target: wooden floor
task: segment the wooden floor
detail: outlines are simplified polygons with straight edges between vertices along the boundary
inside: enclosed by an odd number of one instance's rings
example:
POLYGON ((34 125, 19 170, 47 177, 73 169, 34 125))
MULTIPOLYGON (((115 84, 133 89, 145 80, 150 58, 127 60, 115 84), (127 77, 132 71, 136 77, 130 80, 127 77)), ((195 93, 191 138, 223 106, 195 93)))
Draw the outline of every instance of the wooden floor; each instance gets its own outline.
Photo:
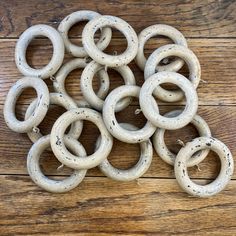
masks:
MULTIPOLYGON (((233 175, 233 179, 224 191, 217 196, 207 199, 199 199, 190 197, 179 188, 174 177, 173 168, 165 164, 155 153, 150 170, 140 180, 127 183, 112 181, 101 174, 96 168, 89 171, 84 181, 74 190, 66 194, 51 194, 42 190, 30 181, 26 168, 26 157, 31 144, 26 135, 14 133, 5 126, 2 111, 6 93, 14 82, 21 77, 14 63, 14 48, 18 37, 26 28, 39 23, 45 23, 55 27, 67 15, 77 10, 87 9, 118 16, 129 22, 137 32, 152 24, 161 23, 169 24, 179 29, 187 38, 189 46, 198 56, 202 70, 202 79, 207 83, 201 83, 198 89, 199 99, 199 114, 209 123, 213 136, 227 143, 236 159, 236 0, 184 1, 174 0, 144 1, 120 0, 106 1, 27 0, 0 0, 0 147, 0 235, 137 235, 236 235, 236 171, 233 175)), ((139 146, 115 141, 112 153, 109 158, 114 165, 123 168, 131 166, 137 160, 139 153, 139 146)), ((189 169, 190 176, 196 181, 203 183, 211 181, 218 173, 220 166, 219 161, 213 153, 198 166, 189 169)), ((37 68, 48 63, 53 48, 47 39, 38 39, 33 41, 27 53, 28 61, 37 68)), ((180 130, 166 133, 166 140, 171 150, 176 151, 180 148, 175 142, 179 138, 185 142, 198 135, 192 125, 180 130)), ((42 164, 43 170, 54 178, 61 178, 71 172, 67 169, 56 171, 59 164, 50 152, 46 152, 42 164)), ((143 125, 145 121, 142 115, 133 115, 138 106, 135 101, 130 107, 117 115, 119 121, 131 122, 139 126, 143 125)), ((91 124, 85 123, 86 128, 81 139, 88 152, 92 152, 98 132, 91 124)), ((82 73, 78 70, 71 73, 66 82, 67 88, 75 99, 81 99, 78 76, 82 73)), ((27 90, 22 95, 17 105, 18 118, 23 118, 26 107, 35 95, 33 91, 27 90)), ((49 132, 52 124, 63 110, 53 106, 40 128, 45 133, 49 132)), ((125 40, 116 32, 108 51, 122 51, 125 47, 125 40)), ((149 53, 166 41, 151 39, 145 50, 149 53)), ((138 86, 143 83, 143 75, 132 62, 131 67, 135 74, 138 86)), ((112 89, 122 84, 122 78, 111 72, 112 89)), ((82 28, 77 26, 69 34, 79 44, 78 29, 80 33, 82 28)), ((182 104, 167 105, 161 104, 161 113, 174 109, 182 104)), ((51 81, 46 81, 51 88, 51 81)))

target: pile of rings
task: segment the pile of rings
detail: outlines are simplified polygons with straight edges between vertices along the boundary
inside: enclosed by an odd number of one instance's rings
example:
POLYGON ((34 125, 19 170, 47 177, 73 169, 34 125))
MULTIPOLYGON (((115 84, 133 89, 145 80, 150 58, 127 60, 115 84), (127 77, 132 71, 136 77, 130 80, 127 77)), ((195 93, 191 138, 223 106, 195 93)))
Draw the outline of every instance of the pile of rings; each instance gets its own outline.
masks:
POLYGON ((78 186, 84 178, 88 169, 98 166, 103 173, 110 178, 119 181, 130 181, 141 177, 150 167, 153 155, 152 145, 160 158, 174 167, 176 179, 182 189, 191 195, 199 197, 209 197, 223 190, 232 176, 234 166, 232 154, 225 144, 211 136, 211 132, 206 122, 197 114, 198 104, 198 98, 196 90, 200 81, 201 73, 200 64, 196 56, 188 47, 186 39, 178 30, 168 25, 158 24, 147 27, 137 36, 133 28, 125 21, 115 16, 101 15, 92 11, 77 11, 67 16, 60 24, 57 30, 49 26, 41 24, 30 27, 21 35, 16 45, 15 54, 15 59, 17 67, 24 77, 18 80, 10 89, 5 102, 4 115, 6 123, 11 130, 20 133, 26 133, 33 143, 27 157, 27 168, 30 176, 37 185, 48 191, 58 193, 66 192, 78 186), (200 185, 192 181, 188 174, 187 168, 198 164, 205 159, 210 150, 217 153, 221 162, 221 169, 219 174, 213 182, 205 185, 200 185), (109 161, 109 157, 113 144, 113 137, 123 142, 140 145, 140 154, 139 161, 132 167, 125 170, 114 167, 109 161), (39 70, 28 66, 26 58, 26 50, 31 41, 37 36, 45 36, 51 40, 53 47, 53 54, 49 64, 39 70), (199 132, 199 137, 185 144, 176 155, 167 148, 164 138, 165 130, 176 130, 184 127, 191 122, 199 132), (44 175, 39 164, 41 154, 50 147, 59 162, 74 170, 71 175, 62 180, 51 179, 44 175), (146 124, 140 129, 131 124, 118 122, 115 114, 130 105, 133 96, 139 100, 140 109, 146 118, 146 124), (100 135, 96 142, 93 154, 87 155, 85 149, 78 140, 83 130, 83 120, 91 121, 99 128, 100 135), (79 83, 84 99, 78 102, 68 95, 65 86, 65 80, 70 72, 79 68, 83 69, 79 83), (17 120, 15 112, 16 103, 22 91, 29 87, 35 89, 37 93, 37 99, 33 100, 26 111, 24 121, 17 120), (38 127, 45 117, 51 104, 64 107, 67 111, 55 121, 50 134, 46 135, 41 134, 38 127), (124 35, 127 41, 127 48, 122 54, 110 55, 104 52, 112 39, 112 28, 118 30, 124 35), (170 38, 174 43, 159 47, 146 59, 144 55, 144 46, 150 38, 159 35, 170 38), (88 21, 82 32, 82 46, 78 46, 72 43, 68 37, 68 32, 72 26, 81 21, 88 21), (183 110, 174 110, 164 115, 159 114, 158 101, 171 103, 183 100, 184 96, 187 101, 183 110), (123 78, 125 85, 118 87, 108 94, 110 83, 107 67, 117 71, 123 78), (134 74, 128 65, 133 59, 144 74, 144 82, 141 88, 136 85, 134 74), (95 74, 100 81, 100 89, 95 93, 92 85, 95 74), (178 72, 186 62, 189 72, 188 79, 178 72), (50 93, 44 80, 50 78, 53 82, 54 92, 50 93), (62 65, 65 51, 76 58, 62 65), (164 83, 170 83, 178 86, 178 90, 168 90, 163 88, 164 83), (100 29, 100 38, 95 42, 95 33, 100 29), (69 132, 65 132, 70 125, 69 132))

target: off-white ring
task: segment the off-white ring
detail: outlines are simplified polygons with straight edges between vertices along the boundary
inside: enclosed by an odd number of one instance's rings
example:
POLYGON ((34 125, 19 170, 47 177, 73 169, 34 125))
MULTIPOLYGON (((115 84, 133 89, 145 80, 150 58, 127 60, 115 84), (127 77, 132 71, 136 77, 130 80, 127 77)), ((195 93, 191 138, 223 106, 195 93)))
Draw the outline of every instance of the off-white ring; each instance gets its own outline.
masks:
MULTIPOLYGON (((147 41, 151 38, 158 35, 169 37, 170 39, 174 41, 174 43, 186 47, 188 46, 185 38, 182 33, 175 28, 171 26, 162 24, 157 24, 148 27, 143 30, 142 30, 138 36, 139 44, 138 52, 136 57, 135 60, 137 64, 141 70, 144 70, 146 62, 147 61, 144 55, 144 46, 147 41)), ((167 65, 159 66, 157 64, 157 70, 160 71, 178 71, 183 66, 184 62, 183 60, 179 59, 175 59, 175 60, 167 65)))
POLYGON ((169 130, 175 130, 181 128, 185 126, 192 121, 193 118, 197 111, 198 105, 198 97, 196 91, 191 82, 182 75, 174 72, 160 72, 153 75, 147 79, 141 88, 139 97, 139 101, 141 109, 144 115, 151 123, 157 127, 169 130), (153 98, 152 93, 156 87, 164 83, 172 83, 178 86, 182 91, 183 89, 186 99, 186 103, 185 108, 181 114, 175 117, 170 118, 160 115, 159 112, 157 104, 153 107, 153 98))
POLYGON ((91 109, 87 108, 78 108, 66 112, 61 116, 57 120, 54 124, 52 129, 51 136, 51 146, 54 153, 58 160, 65 165, 71 168, 76 169, 89 169, 94 167, 100 164, 109 154, 111 150, 113 143, 113 139, 107 130, 103 122, 101 114, 91 109), (72 123, 79 120, 87 120, 93 122, 97 126, 100 131, 101 135, 101 144, 95 152, 89 156, 84 157, 78 156, 72 154, 67 150, 63 141, 64 134, 67 127, 72 123))
MULTIPOLYGON (((85 10, 80 10, 82 11, 77 11, 69 15, 62 20, 58 28, 58 30, 62 37, 63 38, 66 50, 71 54, 76 57, 85 57, 88 55, 84 48, 71 43, 68 37, 68 33, 70 28, 75 24, 82 21, 89 21, 99 16, 102 16, 98 13, 93 11, 85 10)), ((112 32, 110 28, 104 28, 102 29, 101 30, 101 35, 99 40, 96 44, 96 45, 100 50, 104 50, 107 47, 111 40, 112 34, 112 32)))
MULTIPOLYGON (((144 76, 145 80, 149 78, 152 75, 156 73, 156 67, 160 62, 163 59, 170 56, 175 56, 179 57, 185 61, 187 63, 189 71, 189 79, 192 83, 195 89, 197 88, 200 81, 201 73, 201 68, 198 60, 195 54, 189 49, 183 46, 174 44, 169 44, 171 45, 166 45, 161 47, 157 49, 151 54, 146 63, 144 72, 144 76)), ((175 102, 180 100, 183 99, 184 95, 182 91, 178 90, 176 91, 172 91, 161 88, 163 87, 158 86, 153 93, 155 97, 167 102, 175 102)))
POLYGON ((220 141, 214 138, 204 137, 194 139, 193 141, 187 143, 179 152, 176 158, 175 165, 175 173, 176 179, 181 187, 188 193, 194 196, 201 197, 209 197, 218 193, 224 189, 230 180, 233 173, 234 167, 234 161, 232 155, 230 151, 226 145, 220 141), (221 163, 221 169, 219 174, 215 180, 209 184, 205 185, 199 185, 190 180, 187 170, 187 166, 186 164, 193 154, 198 151, 206 148, 211 150, 217 153, 220 159, 221 163))
MULTIPOLYGON (((67 110, 75 109, 78 108, 77 105, 71 98, 59 93, 50 93, 50 99, 49 104, 52 105, 57 105, 62 107, 66 109, 67 110)), ((82 131, 83 127, 83 122, 79 121, 76 122, 71 124, 71 127, 68 133, 68 135, 75 139, 78 139, 82 131)), ((43 136, 40 132, 35 132, 32 130, 27 133, 27 134, 30 140, 34 143, 40 138, 43 136)), ((37 100, 34 100, 27 109, 26 113, 25 114, 25 120, 27 120, 34 111, 36 107, 37 103, 37 100)))
POLYGON ((88 22, 84 28, 82 35, 82 42, 85 50, 86 50, 90 57, 100 64, 109 66, 110 67, 117 67, 121 66, 126 65, 135 58, 138 48, 138 39, 136 34, 132 27, 126 22, 118 17, 105 15, 107 16, 98 17, 88 22), (102 28, 108 26, 116 29, 123 33, 127 40, 127 49, 122 54, 118 55, 109 55, 101 51, 95 44, 94 39, 94 35, 98 29, 102 28))
MULTIPOLYGON (((56 180, 50 179, 43 174, 40 168, 39 162, 41 154, 48 148, 50 147, 50 135, 42 137, 33 144, 28 154, 27 161, 27 166, 28 172, 30 176, 35 183, 35 184, 39 186, 47 191, 55 193, 62 193, 67 192, 78 186, 84 178, 86 174, 87 170, 74 170, 72 174, 68 177, 62 180, 56 180)), ((82 156, 86 156, 86 152, 84 148, 81 143, 74 139, 69 136, 64 136, 64 141, 67 147, 71 149, 76 155, 82 156)))
POLYGON ((24 133, 29 131, 33 129, 33 127, 38 126, 44 118, 48 110, 49 102, 49 92, 47 86, 43 80, 33 77, 24 77, 16 82, 10 89, 7 95, 4 107, 4 115, 5 121, 8 127, 14 131, 20 133, 24 133), (28 118, 27 120, 21 121, 17 119, 15 113, 15 109, 16 103, 23 90, 30 87, 35 89, 37 93, 37 106, 32 114, 28 118))
MULTIPOLYGON (((93 86, 92 81, 94 77, 95 73, 97 73, 99 70, 104 68, 105 67, 99 64, 94 61, 91 61, 85 68, 81 76, 81 80, 80 84, 81 86, 81 90, 86 101, 94 108, 100 111, 101 111, 103 107, 104 101, 96 95, 93 89, 93 86)), ((126 85, 134 85, 136 84, 134 75, 130 68, 127 66, 122 66, 120 67, 114 67, 113 69, 117 71, 122 77, 126 85)), ((115 111, 117 112, 122 110, 130 104, 132 100, 130 97, 127 97, 118 102, 116 105, 115 111)))
MULTIPOLYGON (((65 80, 67 77, 73 70, 81 68, 85 68, 88 64, 86 63, 86 59, 77 58, 77 59, 70 60, 70 61, 63 65, 57 73, 53 82, 53 86, 56 92, 64 94, 70 97, 65 88, 65 80)), ((98 76, 100 80, 100 86, 98 92, 97 91, 97 96, 102 99, 106 96, 109 90, 110 83, 109 81, 109 77, 107 73, 104 69, 102 69, 98 71, 98 76)), ((80 107, 90 106, 87 102, 88 101, 79 100, 81 101, 77 101, 77 105, 80 107)))
POLYGON ((26 76, 31 76, 41 78, 43 79, 48 78, 58 71, 63 61, 64 57, 64 45, 63 40, 60 35, 55 29, 50 26, 40 24, 38 25, 34 25, 29 28, 22 34, 17 42, 15 50, 15 60, 17 67, 22 74, 26 76), (35 69, 29 66, 26 60, 26 51, 29 44, 33 39, 38 36, 44 36, 50 39, 52 43, 53 47, 53 54, 51 59, 49 63, 44 67, 40 69, 35 69))
MULTIPOLYGON (((133 130, 131 131, 121 127, 119 123, 117 121, 115 115, 115 109, 116 105, 122 98, 130 96, 133 97, 139 97, 140 89, 140 87, 136 86, 127 85, 123 85, 113 90, 107 97, 104 103, 103 110, 103 119, 106 126, 110 133, 116 138, 121 141, 129 143, 140 143, 147 140, 152 136, 156 129, 151 123, 152 122, 147 121, 145 125, 142 129, 137 130, 133 130)), ((154 101, 150 101, 153 103, 154 105, 154 101)))
MULTIPOLYGON (((153 152, 152 145, 151 141, 149 139, 145 141, 140 143, 140 150, 141 152, 139 160, 134 166, 128 169, 124 170, 113 167, 111 163, 106 159, 99 165, 99 169, 108 177, 115 180, 120 181, 131 181, 136 179, 144 175, 151 165, 153 152)), ((138 128, 130 124, 124 123, 120 123, 120 126, 128 130, 138 130, 138 128)), ((101 142, 100 141, 100 136, 99 138, 97 143, 101 142)))
MULTIPOLYGON (((153 136, 153 145, 157 153, 162 160, 171 165, 174 165, 176 157, 176 155, 170 151, 167 147, 165 143, 164 138, 165 129, 157 128, 157 129, 153 136)), ((191 122, 194 125, 198 132, 200 137, 211 137, 211 132, 209 127, 205 120, 203 118, 196 114, 191 122)), ((191 167, 196 165, 203 161, 207 155, 208 155, 209 151, 208 149, 204 149, 199 152, 195 153, 194 154, 187 162, 187 167, 191 167)), ((181 114, 183 110, 175 110, 165 114, 164 116, 169 117, 175 117, 181 114)))

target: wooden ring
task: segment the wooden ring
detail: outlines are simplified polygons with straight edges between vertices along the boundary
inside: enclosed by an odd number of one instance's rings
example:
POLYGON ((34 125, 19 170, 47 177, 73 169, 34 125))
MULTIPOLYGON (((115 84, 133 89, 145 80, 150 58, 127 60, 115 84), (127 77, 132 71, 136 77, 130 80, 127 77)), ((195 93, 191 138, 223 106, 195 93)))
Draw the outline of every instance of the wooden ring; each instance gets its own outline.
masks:
POLYGON ((19 70, 23 75, 28 76, 37 77, 43 79, 49 78, 51 76, 59 69, 62 64, 64 57, 64 44, 62 39, 59 33, 53 27, 41 24, 40 24, 29 27, 20 37, 17 42, 15 50, 15 59, 16 65, 19 70), (26 51, 29 44, 33 39, 38 36, 44 36, 48 38, 52 42, 53 48, 53 53, 52 57, 50 61, 47 65, 40 69, 36 69, 29 66, 26 60, 26 51))
POLYGON ((174 166, 176 179, 180 186, 184 190, 191 195, 198 197, 209 197, 218 193, 224 189, 230 180, 233 173, 234 167, 234 161, 232 155, 230 151, 226 145, 220 141, 214 138, 205 137, 201 137, 193 140, 185 145, 179 152, 176 158, 175 164, 174 166), (216 179, 212 182, 206 185, 199 185, 195 183, 189 178, 187 170, 187 162, 192 155, 196 152, 203 149, 209 149, 217 153, 220 159, 221 163, 221 169, 219 174, 216 179))
POLYGON ((38 126, 44 118, 48 110, 49 102, 49 92, 47 86, 43 80, 37 78, 31 77, 24 77, 16 82, 10 89, 7 95, 4 107, 4 115, 5 121, 8 127, 14 131, 19 133, 23 133, 28 132, 34 128, 32 127, 38 126), (31 87, 35 89, 37 93, 37 106, 32 114, 28 118, 27 120, 21 121, 17 119, 15 113, 15 109, 16 103, 23 90, 27 88, 31 88, 31 87))
POLYGON ((159 128, 170 130, 175 130, 183 127, 190 123, 195 115, 197 111, 198 107, 198 98, 197 93, 191 82, 182 75, 175 72, 160 72, 153 75, 146 80, 141 88, 139 97, 139 101, 141 109, 145 117, 154 125, 159 128), (159 110, 157 109, 158 105, 153 106, 153 98, 152 94, 156 87, 163 83, 172 83, 178 86, 182 91, 183 89, 186 99, 186 103, 185 108, 181 114, 175 117, 171 118, 165 117, 159 114, 159 110))

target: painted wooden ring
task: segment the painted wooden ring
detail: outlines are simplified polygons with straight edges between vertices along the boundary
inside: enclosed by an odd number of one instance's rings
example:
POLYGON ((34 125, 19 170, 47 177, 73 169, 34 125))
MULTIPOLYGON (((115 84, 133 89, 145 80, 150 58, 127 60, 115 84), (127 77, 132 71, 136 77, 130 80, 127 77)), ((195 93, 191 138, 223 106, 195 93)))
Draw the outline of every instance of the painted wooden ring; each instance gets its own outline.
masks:
MULTIPOLYGON (((183 46, 174 44, 170 44, 161 47, 157 49, 151 54, 146 63, 144 72, 144 76, 145 80, 149 78, 152 75, 156 73, 156 67, 160 62, 163 59, 170 56, 175 56, 179 57, 186 62, 187 65, 189 70, 189 79, 192 83, 195 89, 197 88, 200 81, 201 73, 201 69, 200 64, 195 54, 189 49, 183 46)), ((175 102, 180 100, 183 99, 184 95, 182 91, 178 90, 177 91, 173 91, 167 90, 159 86, 153 92, 154 96, 164 101, 169 102, 175 102)))
MULTIPOLYGON (((75 109, 78 108, 77 104, 69 97, 65 95, 58 93, 50 93, 50 99, 49 104, 52 105, 57 105, 62 107, 66 109, 67 110, 75 109)), ((71 127, 68 133, 68 135, 75 139, 78 139, 82 131, 83 127, 83 123, 82 121, 78 121, 76 122, 71 124, 71 127)), ((34 143, 40 138, 43 136, 40 132, 35 132, 32 130, 27 133, 27 134, 30 140, 34 143)), ((37 99, 33 101, 27 109, 27 110, 25 114, 25 120, 27 120, 34 111, 36 107, 37 103, 37 99)))
MULTIPOLYGON (((120 125, 117 121, 115 115, 115 108, 118 101, 125 97, 131 96, 132 97, 139 97, 140 89, 141 88, 137 86, 127 85, 123 85, 113 90, 107 97, 104 103, 103 110, 103 119, 106 126, 110 133, 116 138, 121 141, 129 143, 140 143, 147 140, 152 136, 156 129, 154 125, 152 125, 150 121, 147 121, 145 125, 142 129, 131 131, 124 128, 120 126, 120 125)), ((152 104, 154 104, 154 101, 152 101, 152 104)))
POLYGON ((197 111, 198 105, 198 98, 197 93, 191 82, 182 75, 175 72, 160 72, 153 75, 147 79, 141 88, 139 97, 139 101, 141 109, 144 115, 151 123, 157 127, 169 130, 175 130, 183 127, 190 123, 195 115, 197 111), (154 107, 153 102, 153 96, 152 96, 154 89, 162 83, 172 83, 178 86, 182 91, 183 89, 186 99, 186 103, 185 108, 181 114, 175 117, 169 118, 170 117, 165 117, 159 114, 159 110, 157 108, 158 106, 156 102, 154 107))
MULTIPOLYGON (((59 25, 58 30, 62 37, 63 38, 66 50, 68 52, 74 56, 77 57, 84 57, 88 56, 88 55, 84 48, 76 45, 72 43, 71 42, 68 37, 68 33, 71 27, 75 24, 82 21, 89 21, 97 17, 102 16, 98 13, 93 11, 85 10, 80 10, 82 11, 78 11, 74 12, 63 19, 59 25)), ((104 50, 107 47, 111 40, 112 34, 112 32, 110 28, 104 28, 102 29, 101 30, 101 34, 100 38, 96 44, 96 45, 100 50, 104 50)))
MULTIPOLYGON (((150 140, 149 139, 145 141, 140 143, 140 152, 141 152, 139 160, 134 166, 130 168, 125 170, 116 168, 110 163, 108 159, 106 159, 99 165, 99 169, 103 172, 103 174, 112 179, 119 181, 131 181, 136 179, 144 175, 151 165, 153 153, 152 144, 150 140)), ((138 130, 138 128, 130 124, 126 123, 120 123, 120 126, 128 130, 138 130)), ((100 141, 100 136, 97 142, 98 146, 100 141)))
POLYGON ((174 169, 175 169, 175 173, 176 179, 179 184, 181 188, 191 195, 198 197, 209 197, 218 193, 224 189, 230 180, 233 173, 234 167, 234 163, 232 155, 230 151, 226 145, 220 141, 214 138, 204 137, 194 139, 193 141, 187 143, 179 152, 176 158, 174 169), (198 151, 206 148, 211 150, 217 153, 220 159, 221 163, 221 169, 219 174, 216 179, 212 182, 206 185, 199 185, 195 183, 189 178, 187 170, 187 164, 186 164, 193 154, 198 151))
POLYGON ((8 93, 5 101, 4 110, 4 115, 5 121, 8 127, 12 130, 19 133, 23 133, 28 132, 34 128, 32 127, 38 126, 44 118, 48 110, 49 102, 49 92, 47 86, 43 80, 33 77, 24 77, 16 82, 10 89, 8 93), (15 111, 16 102, 23 91, 27 88, 31 88, 31 87, 35 89, 37 93, 37 105, 33 113, 29 116, 27 120, 21 121, 16 118, 15 111))
MULTIPOLYGON (((68 177, 62 180, 54 180, 47 177, 42 173, 39 163, 40 157, 45 150, 50 147, 50 135, 42 137, 33 144, 28 154, 27 159, 27 166, 28 172, 31 178, 35 183, 35 184, 39 186, 47 191, 54 193, 62 193, 67 192, 78 186, 84 178, 86 174, 87 170, 74 170, 72 174, 68 177)), ((64 141, 67 147, 71 149, 76 155, 82 156, 86 156, 86 152, 84 148, 81 143, 74 139, 69 136, 64 136, 64 141)))
MULTIPOLYGON (((157 24, 148 27, 141 31, 139 35, 138 34, 139 45, 138 52, 136 57, 135 60, 140 69, 143 71, 145 67, 146 61, 147 61, 144 54, 144 46, 147 41, 151 38, 158 35, 165 36, 171 39, 176 44, 186 47, 188 46, 185 38, 182 33, 175 28, 171 26, 162 24, 157 24)), ((179 59, 175 59, 175 60, 167 65, 157 65, 157 71, 178 71, 183 66, 184 62, 183 60, 179 59)))
POLYGON ((138 47, 138 39, 136 34, 133 28, 126 22, 120 18, 113 16, 105 15, 96 18, 88 22, 84 28, 82 35, 82 42, 85 50, 86 50, 90 57, 94 59, 97 63, 111 67, 117 67, 121 66, 126 65, 134 59, 137 53, 138 47), (109 55, 101 51, 96 45, 94 41, 94 35, 97 30, 107 26, 119 30, 126 37, 127 43, 127 49, 122 54, 118 55, 109 55))
POLYGON ((51 136, 51 146, 54 153, 58 160, 63 164, 71 168, 76 169, 89 169, 94 167, 100 164, 109 154, 112 148, 113 143, 113 139, 107 130, 100 113, 94 110, 87 108, 78 108, 66 112, 61 116, 57 120, 54 124, 52 129, 51 136), (71 153, 67 150, 63 141, 64 134, 68 126, 72 123, 79 120, 87 120, 93 122, 97 126, 101 133, 101 144, 97 150, 92 154, 86 157, 76 156, 71 153))
MULTIPOLYGON (((95 73, 104 68, 105 67, 99 64, 94 61, 91 61, 85 68, 81 76, 81 81, 80 86, 81 84, 81 90, 86 101, 94 108, 100 111, 102 110, 104 102, 104 100, 98 97, 95 93, 93 89, 93 85, 92 83, 95 73)), ((130 68, 127 66, 122 66, 120 67, 114 67, 113 69, 117 71, 122 77, 126 85, 135 85, 136 83, 134 75, 130 68)), ((116 105, 115 111, 117 112, 122 110, 128 106, 131 102, 133 100, 129 97, 128 97, 119 101, 116 105)))
POLYGON ((15 59, 16 65, 19 70, 23 75, 28 76, 37 77, 43 79, 49 78, 51 76, 59 69, 62 64, 64 57, 64 44, 62 39, 59 33, 53 27, 41 24, 40 24, 29 27, 26 31, 25 30, 18 40, 16 45, 15 52, 15 59), (38 36, 44 36, 50 39, 52 43, 53 47, 53 53, 52 57, 50 61, 47 65, 40 69, 36 69, 29 66, 26 60, 26 51, 29 44, 33 39, 38 36))
MULTIPOLYGON (((174 165, 176 157, 176 155, 170 151, 167 147, 165 143, 164 138, 165 129, 157 128, 157 129, 153 136, 153 145, 157 153, 162 160, 171 165, 174 165)), ((191 122, 197 130, 199 134, 200 137, 211 137, 211 132, 209 127, 205 120, 203 118, 196 114, 191 122)), ((193 155, 187 162, 187 167, 191 167, 196 165, 203 161, 208 154, 209 153, 209 149, 205 149, 198 152, 193 154, 193 155)), ((170 117, 175 117, 181 114, 183 110, 174 110, 172 111, 167 113, 163 116, 170 117)))

